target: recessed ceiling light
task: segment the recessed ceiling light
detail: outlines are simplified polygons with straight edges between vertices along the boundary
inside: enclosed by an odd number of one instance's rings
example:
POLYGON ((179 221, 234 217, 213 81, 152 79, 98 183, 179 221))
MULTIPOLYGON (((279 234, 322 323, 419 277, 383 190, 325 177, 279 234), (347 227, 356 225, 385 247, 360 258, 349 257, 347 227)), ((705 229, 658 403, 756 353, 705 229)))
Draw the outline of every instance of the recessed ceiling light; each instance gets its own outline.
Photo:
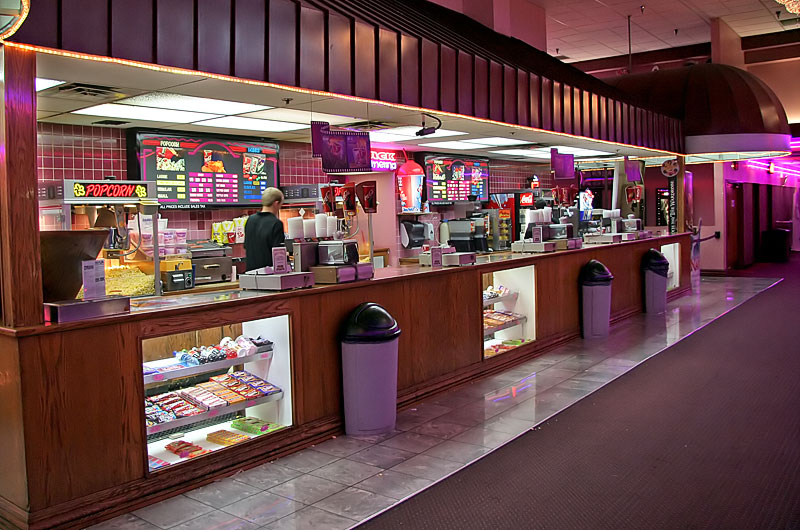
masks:
MULTIPOLYGON (((416 132, 420 130, 422 127, 408 126, 403 127, 394 128, 382 130, 385 132, 391 134, 416 138, 416 132)), ((437 138, 462 135, 465 135, 469 133, 443 129, 437 129, 434 133, 420 138, 428 139, 431 138, 437 138)))
POLYGON ((463 142, 464 141, 447 141, 443 142, 421 143, 420 146, 436 148, 437 149, 445 149, 464 150, 488 148, 489 146, 480 144, 463 142))
POLYGON ((327 114, 295 109, 272 108, 272 109, 249 113, 244 116, 248 117, 266 119, 304 124, 309 125, 311 121, 322 121, 327 122, 333 125, 338 125, 360 121, 354 117, 327 114))
POLYGON ((413 137, 397 135, 384 132, 382 131, 369 131, 370 140, 373 142, 388 143, 400 142, 409 141, 418 137, 413 137))
POLYGON ((214 114, 153 108, 130 105, 121 105, 108 103, 73 111, 74 114, 134 120, 177 123, 187 123, 214 118, 218 116, 214 114))
POLYGON ((273 132, 284 132, 305 129, 309 128, 309 125, 261 119, 232 116, 228 116, 200 121, 196 121, 195 125, 233 129, 248 131, 273 132))
POLYGON ((537 151, 549 154, 551 149, 554 148, 558 150, 559 154, 571 154, 577 157, 595 156, 608 155, 612 155, 613 153, 595 150, 564 146, 551 146, 553 147, 539 148, 534 150, 537 151))
POLYGON ((43 78, 38 78, 38 76, 35 80, 35 88, 36 92, 42 91, 55 86, 61 85, 65 83, 65 81, 56 80, 43 78))
POLYGON ((500 137, 488 137, 490 138, 485 138, 467 139, 463 140, 464 142, 477 143, 490 146, 511 146, 516 145, 529 144, 533 142, 523 140, 506 138, 500 137))
POLYGON ((125 99, 118 102, 124 104, 183 111, 202 112, 220 115, 231 115, 268 109, 273 107, 262 105, 257 105, 223 100, 189 96, 178 94, 154 92, 125 99))
POLYGON ((534 158, 544 160, 550 160, 550 155, 548 152, 546 155, 539 152, 528 149, 507 149, 505 150, 497 150, 489 151, 492 153, 510 155, 527 157, 528 158, 534 158))

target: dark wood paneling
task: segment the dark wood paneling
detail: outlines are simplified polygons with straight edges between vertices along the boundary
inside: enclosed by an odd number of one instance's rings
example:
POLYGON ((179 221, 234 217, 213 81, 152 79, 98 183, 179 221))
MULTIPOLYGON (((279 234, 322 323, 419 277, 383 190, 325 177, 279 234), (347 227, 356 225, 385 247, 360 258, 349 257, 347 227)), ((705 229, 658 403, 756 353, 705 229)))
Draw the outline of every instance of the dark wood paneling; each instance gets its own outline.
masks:
POLYGON ((147 0, 134 3, 127 0, 111 0, 111 55, 120 58, 151 63, 155 60, 153 46, 153 0, 147 0))
POLYGON ((607 140, 608 138, 608 127, 607 104, 607 97, 600 96, 598 100, 598 121, 599 133, 596 137, 600 139, 607 140))
POLYGON ((195 23, 194 4, 192 0, 156 0, 157 4, 156 29, 156 56, 158 64, 190 69, 195 69, 194 58, 195 23))
POLYGON ((232 13, 232 0, 197 0, 197 46, 198 70, 226 75, 231 75, 231 55, 232 13))
POLYGON ((398 34, 393 31, 381 28, 379 31, 379 57, 377 66, 379 70, 379 100, 390 102, 398 102, 399 93, 398 34))
POLYGON ((28 504, 26 473, 26 461, 24 447, 24 439, 20 368, 18 359, 19 353, 17 341, 14 337, 0 336, 0 445, 3 449, 4 456, 0 460, 0 496, 15 504, 18 508, 26 508, 28 504))
POLYGON ((563 88, 561 83, 553 80, 552 87, 552 130, 559 132, 563 132, 564 128, 563 121, 563 88))
POLYGON ((313 8, 302 6, 300 13, 300 58, 299 62, 300 72, 300 87, 318 90, 325 90, 325 14, 321 11, 313 8))
POLYGON ((503 121, 504 100, 503 79, 503 69, 502 65, 494 61, 490 61, 489 66, 489 116, 492 120, 503 121))
POLYGON ((355 21, 355 44, 354 48, 355 54, 354 74, 355 86, 355 95, 367 98, 375 98, 377 93, 376 88, 376 43, 375 28, 368 24, 359 21, 355 21))
MULTIPOLYGON (((60 43, 58 42, 59 32, 59 0, 35 0, 32 4, 28 16, 16 33, 12 36, 10 40, 23 43, 36 44, 47 47, 58 48, 60 43)), ((146 45, 150 46, 149 41, 146 45)))
POLYGON ((553 82, 550 78, 541 77, 541 128, 547 130, 552 130, 553 126, 553 116, 554 112, 553 99, 553 82))
POLYGON ((268 81, 293 86, 297 85, 297 69, 298 54, 297 50, 298 28, 298 20, 297 5, 289 0, 269 0, 268 26, 268 81))
POLYGON ((476 55, 474 67, 474 108, 476 117, 489 118, 489 96, 490 92, 489 85, 489 70, 488 61, 476 55))
POLYGON ((622 102, 618 101, 615 101, 615 121, 616 129, 615 140, 618 142, 622 142, 624 137, 623 132, 622 106, 622 102))
POLYGON ((108 28, 108 2, 93 2, 91 8, 87 8, 85 0, 61 0, 61 9, 62 47, 69 50, 92 54, 103 55, 108 55, 108 28))
POLYGON ((504 89, 503 106, 503 121, 507 123, 517 123, 517 80, 516 69, 508 65, 504 65, 503 70, 503 85, 504 89))
POLYGON ((421 65, 421 88, 422 106, 426 108, 435 109, 439 109, 439 52, 438 47, 435 43, 423 38, 422 42, 421 65))
POLYGON ((457 87, 458 93, 458 113, 472 116, 474 112, 473 105, 473 89, 474 83, 473 56, 467 53, 459 52, 458 57, 457 87))
POLYGON ((330 12, 328 17, 328 88, 331 92, 348 95, 353 93, 352 85, 353 71, 351 49, 352 51, 352 24, 350 19, 330 12))
POLYGON ((594 138, 599 138, 599 129, 600 125, 598 108, 599 110, 599 96, 596 94, 592 94, 590 99, 591 115, 591 136, 594 138))
POLYGON ((457 76, 457 59, 455 50, 445 45, 440 45, 440 109, 449 112, 457 112, 457 76))
POLYGON ((630 104, 623 102, 622 105, 622 121, 623 139, 623 143, 630 144, 630 104))
POLYGON ((582 90, 582 102, 581 100, 582 114, 581 124, 582 130, 582 134, 587 137, 592 137, 591 108, 591 93, 585 90, 582 90))
POLYGON ((400 98, 401 102, 407 105, 420 106, 420 48, 419 39, 405 34, 401 36, 401 94, 400 98))
POLYGON ((259 80, 265 79, 266 75, 265 65, 266 59, 265 51, 267 47, 266 34, 267 27, 265 13, 267 0, 236 0, 235 5, 234 24, 235 28, 234 41, 234 75, 238 77, 259 80))
POLYGON ((530 125, 530 98, 529 73, 518 69, 517 74, 517 123, 521 125, 528 126, 530 125))
POLYGON ((568 85, 562 85, 562 125, 564 133, 573 134, 573 102, 572 87, 568 85))
POLYGON ((534 74, 530 74, 530 92, 529 96, 530 104, 530 123, 532 127, 541 128, 542 126, 542 103, 541 78, 534 74))
POLYGON ((10 47, 4 47, 4 69, 3 100, 0 110, 4 115, 1 122, 4 129, 4 148, 0 150, 0 285, 2 293, 2 320, 8 327, 19 327, 40 324, 43 319, 38 212, 36 155, 37 149, 35 78, 36 72, 36 52, 10 47))
POLYGON ((19 362, 25 383, 22 388, 29 481, 30 508, 34 511, 145 477, 146 470, 143 407, 142 368, 137 339, 138 325, 124 324, 20 339, 20 348, 25 351, 19 362), (102 352, 85 346, 89 344, 102 344, 102 352), (87 421, 91 421, 91 428, 87 428, 87 421), (59 477, 51 481, 46 477, 59 477))

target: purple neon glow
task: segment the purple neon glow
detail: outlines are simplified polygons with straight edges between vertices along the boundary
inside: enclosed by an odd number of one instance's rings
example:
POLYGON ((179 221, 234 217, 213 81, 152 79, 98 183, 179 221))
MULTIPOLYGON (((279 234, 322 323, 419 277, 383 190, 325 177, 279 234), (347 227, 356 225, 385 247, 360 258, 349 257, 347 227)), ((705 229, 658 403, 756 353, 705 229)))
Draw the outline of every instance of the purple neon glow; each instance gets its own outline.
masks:
MULTIPOLYGON (((800 170, 794 169, 785 166, 774 164, 774 173, 779 173, 796 176, 800 176, 800 170)), ((759 169, 769 170, 770 166, 770 163, 763 162, 759 161, 751 161, 747 163, 749 167, 753 167, 759 169)))

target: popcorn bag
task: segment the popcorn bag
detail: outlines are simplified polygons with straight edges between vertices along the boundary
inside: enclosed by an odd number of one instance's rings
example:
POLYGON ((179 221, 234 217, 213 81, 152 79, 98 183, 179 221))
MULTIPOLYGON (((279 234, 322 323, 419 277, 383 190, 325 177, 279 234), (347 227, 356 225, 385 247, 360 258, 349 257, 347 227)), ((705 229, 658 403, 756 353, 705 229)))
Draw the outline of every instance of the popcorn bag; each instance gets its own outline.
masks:
POLYGON ((248 217, 240 217, 234 219, 236 239, 235 238, 235 243, 244 243, 245 239, 245 225, 248 217))

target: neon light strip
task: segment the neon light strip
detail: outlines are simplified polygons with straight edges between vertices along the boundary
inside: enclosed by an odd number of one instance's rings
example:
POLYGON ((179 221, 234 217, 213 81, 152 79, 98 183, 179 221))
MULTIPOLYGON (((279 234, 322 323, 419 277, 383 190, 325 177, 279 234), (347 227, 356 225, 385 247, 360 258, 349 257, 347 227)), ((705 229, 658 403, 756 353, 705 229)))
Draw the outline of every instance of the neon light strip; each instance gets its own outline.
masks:
POLYGON ((629 144, 619 143, 531 127, 518 125, 444 111, 387 102, 366 98, 284 85, 268 82, 254 80, 175 67, 170 67, 130 60, 68 51, 39 46, 10 42, 5 42, 6 46, 42 53, 70 58, 128 66, 161 72, 195 76, 199 75, 212 79, 232 82, 255 86, 275 88, 297 93, 329 97, 350 101, 375 104, 391 108, 416 112, 428 112, 443 116, 464 119, 476 122, 502 126, 522 130, 548 134, 569 138, 584 140, 615 146, 620 146, 663 154, 658 156, 671 155, 678 156, 680 153, 629 144))
MULTIPOLYGON (((779 166, 775 165, 773 173, 781 173, 800 177, 800 171, 798 170, 788 168, 784 166, 779 166)), ((748 162, 748 166, 757 168, 758 169, 769 170, 770 164, 758 161, 752 161, 748 162)))

